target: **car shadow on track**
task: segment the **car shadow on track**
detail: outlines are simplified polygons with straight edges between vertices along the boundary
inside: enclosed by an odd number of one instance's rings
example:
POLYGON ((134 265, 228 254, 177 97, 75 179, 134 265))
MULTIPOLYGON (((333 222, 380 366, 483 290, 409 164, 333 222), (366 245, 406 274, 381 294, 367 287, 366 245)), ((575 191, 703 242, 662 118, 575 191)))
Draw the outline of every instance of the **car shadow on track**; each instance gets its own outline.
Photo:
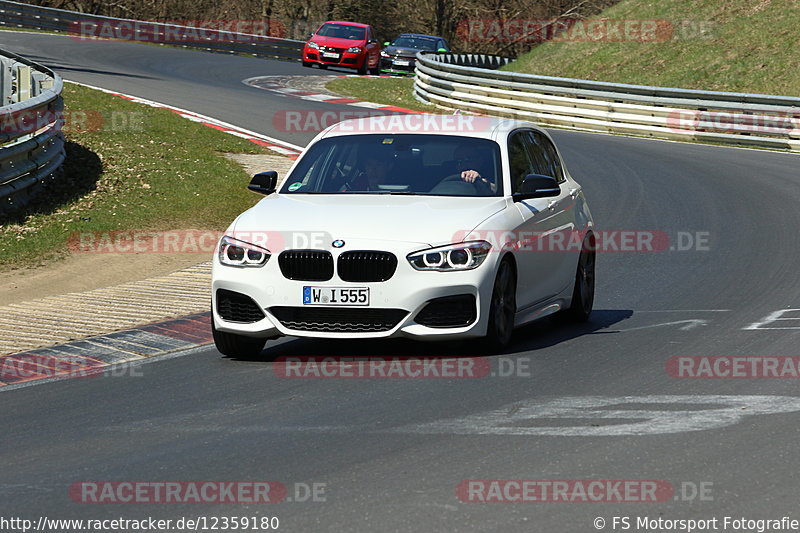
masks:
POLYGON ((510 346, 501 352, 491 354, 479 349, 475 340, 461 341, 437 341, 425 342, 408 339, 317 339, 298 338, 282 339, 276 341, 268 341, 260 356, 248 361, 269 362, 289 357, 295 358, 300 357, 318 358, 322 357, 341 358, 366 358, 371 357, 390 358, 395 357, 454 358, 511 354, 546 348, 584 335, 601 333, 611 326, 629 318, 633 315, 633 310, 594 310, 588 322, 579 324, 569 323, 559 318, 546 318, 517 329, 510 346))
POLYGON ((628 310, 594 309, 586 323, 572 323, 557 316, 549 317, 516 329, 510 347, 503 353, 512 353, 536 350, 553 346, 572 339, 591 334, 605 334, 604 330, 633 316, 634 310, 628 310))

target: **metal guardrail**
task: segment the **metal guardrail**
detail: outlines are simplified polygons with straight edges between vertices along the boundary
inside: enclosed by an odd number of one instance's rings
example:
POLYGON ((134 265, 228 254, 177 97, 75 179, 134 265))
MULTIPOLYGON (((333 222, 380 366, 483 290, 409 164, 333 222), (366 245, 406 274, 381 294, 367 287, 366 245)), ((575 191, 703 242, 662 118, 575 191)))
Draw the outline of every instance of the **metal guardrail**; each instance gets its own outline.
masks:
POLYGON ((172 45, 220 53, 240 54, 294 61, 299 61, 304 42, 300 41, 259 35, 231 32, 220 29, 202 28, 172 24, 115 18, 44 7, 4 0, 0 0, 0 26, 42 30, 69 33, 77 39, 89 38, 93 36, 122 35, 133 41, 172 45))
POLYGON ((61 131, 63 123, 62 79, 56 73, 45 67, 15 54, 0 50, 0 133, 0 213, 11 211, 26 204, 39 186, 54 178, 65 158, 64 138, 61 131))
POLYGON ((444 107, 532 121, 547 126, 643 136, 664 139, 729 143, 800 151, 800 98, 768 95, 703 91, 674 88, 643 86, 534 75, 494 70, 511 61, 507 58, 469 54, 442 54, 421 52, 417 55, 415 85, 415 94, 418 99, 444 107))

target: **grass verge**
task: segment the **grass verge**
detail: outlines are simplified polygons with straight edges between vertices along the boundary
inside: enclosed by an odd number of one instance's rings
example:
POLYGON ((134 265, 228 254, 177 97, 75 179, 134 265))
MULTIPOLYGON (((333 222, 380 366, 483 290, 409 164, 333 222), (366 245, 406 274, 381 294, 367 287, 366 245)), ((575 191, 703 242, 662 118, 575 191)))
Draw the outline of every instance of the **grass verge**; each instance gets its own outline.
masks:
POLYGON ((800 61, 797 54, 797 45, 800 40, 800 3, 794 0, 623 0, 594 19, 646 21, 661 21, 657 38, 647 42, 582 39, 576 32, 577 41, 548 42, 538 46, 503 69, 517 72, 624 83, 676 87, 705 90, 760 93, 792 96, 800 94, 800 61))
POLYGON ((437 113, 444 112, 434 106, 421 103, 414 97, 413 86, 413 78, 401 77, 371 77, 347 78, 338 78, 326 84, 326 88, 334 92, 354 98, 380 104, 396 106, 417 111, 437 113))
POLYGON ((239 165, 225 158, 223 153, 273 153, 266 149, 250 142, 186 120, 168 110, 152 108, 98 91, 66 83, 63 93, 67 120, 65 127, 67 156, 63 176, 39 195, 34 203, 16 218, 3 220, 0 226, 0 269, 37 265, 68 255, 68 239, 79 232, 133 231, 156 231, 187 229, 223 230, 240 212, 254 204, 260 198, 246 189, 249 177, 239 165))

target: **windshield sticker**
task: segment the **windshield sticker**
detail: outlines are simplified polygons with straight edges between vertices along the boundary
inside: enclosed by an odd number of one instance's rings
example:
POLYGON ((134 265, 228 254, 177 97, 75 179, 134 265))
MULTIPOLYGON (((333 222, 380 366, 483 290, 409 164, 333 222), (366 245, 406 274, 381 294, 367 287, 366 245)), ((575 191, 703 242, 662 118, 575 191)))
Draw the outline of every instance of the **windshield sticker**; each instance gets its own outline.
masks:
POLYGON ((382 144, 392 144, 393 142, 393 138, 385 138, 384 140, 383 138, 382 144))
POLYGON ((295 191, 299 189, 304 185, 300 182, 296 182, 289 185, 288 190, 290 192, 291 192, 295 191))

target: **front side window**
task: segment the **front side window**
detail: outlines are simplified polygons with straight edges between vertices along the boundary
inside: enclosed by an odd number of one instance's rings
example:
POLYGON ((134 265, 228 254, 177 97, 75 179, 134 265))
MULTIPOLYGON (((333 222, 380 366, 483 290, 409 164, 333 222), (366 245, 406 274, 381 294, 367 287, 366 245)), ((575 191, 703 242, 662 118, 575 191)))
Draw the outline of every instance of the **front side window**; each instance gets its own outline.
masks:
POLYGON ((565 179, 561 163, 556 150, 554 146, 550 140, 542 134, 538 132, 532 132, 532 149, 536 155, 536 159, 539 161, 540 169, 538 173, 556 178, 557 182, 563 182, 565 179))
POLYGON ((388 133, 339 136, 321 140, 307 150, 281 188, 280 194, 405 194, 439 196, 473 196, 478 197, 503 196, 500 148, 494 141, 460 136, 421 134, 392 134, 388 133))
POLYGON ((531 160, 528 148, 528 132, 524 131, 519 131, 512 134, 509 140, 509 160, 513 192, 517 193, 521 191, 521 184, 527 175, 537 173, 531 160))

